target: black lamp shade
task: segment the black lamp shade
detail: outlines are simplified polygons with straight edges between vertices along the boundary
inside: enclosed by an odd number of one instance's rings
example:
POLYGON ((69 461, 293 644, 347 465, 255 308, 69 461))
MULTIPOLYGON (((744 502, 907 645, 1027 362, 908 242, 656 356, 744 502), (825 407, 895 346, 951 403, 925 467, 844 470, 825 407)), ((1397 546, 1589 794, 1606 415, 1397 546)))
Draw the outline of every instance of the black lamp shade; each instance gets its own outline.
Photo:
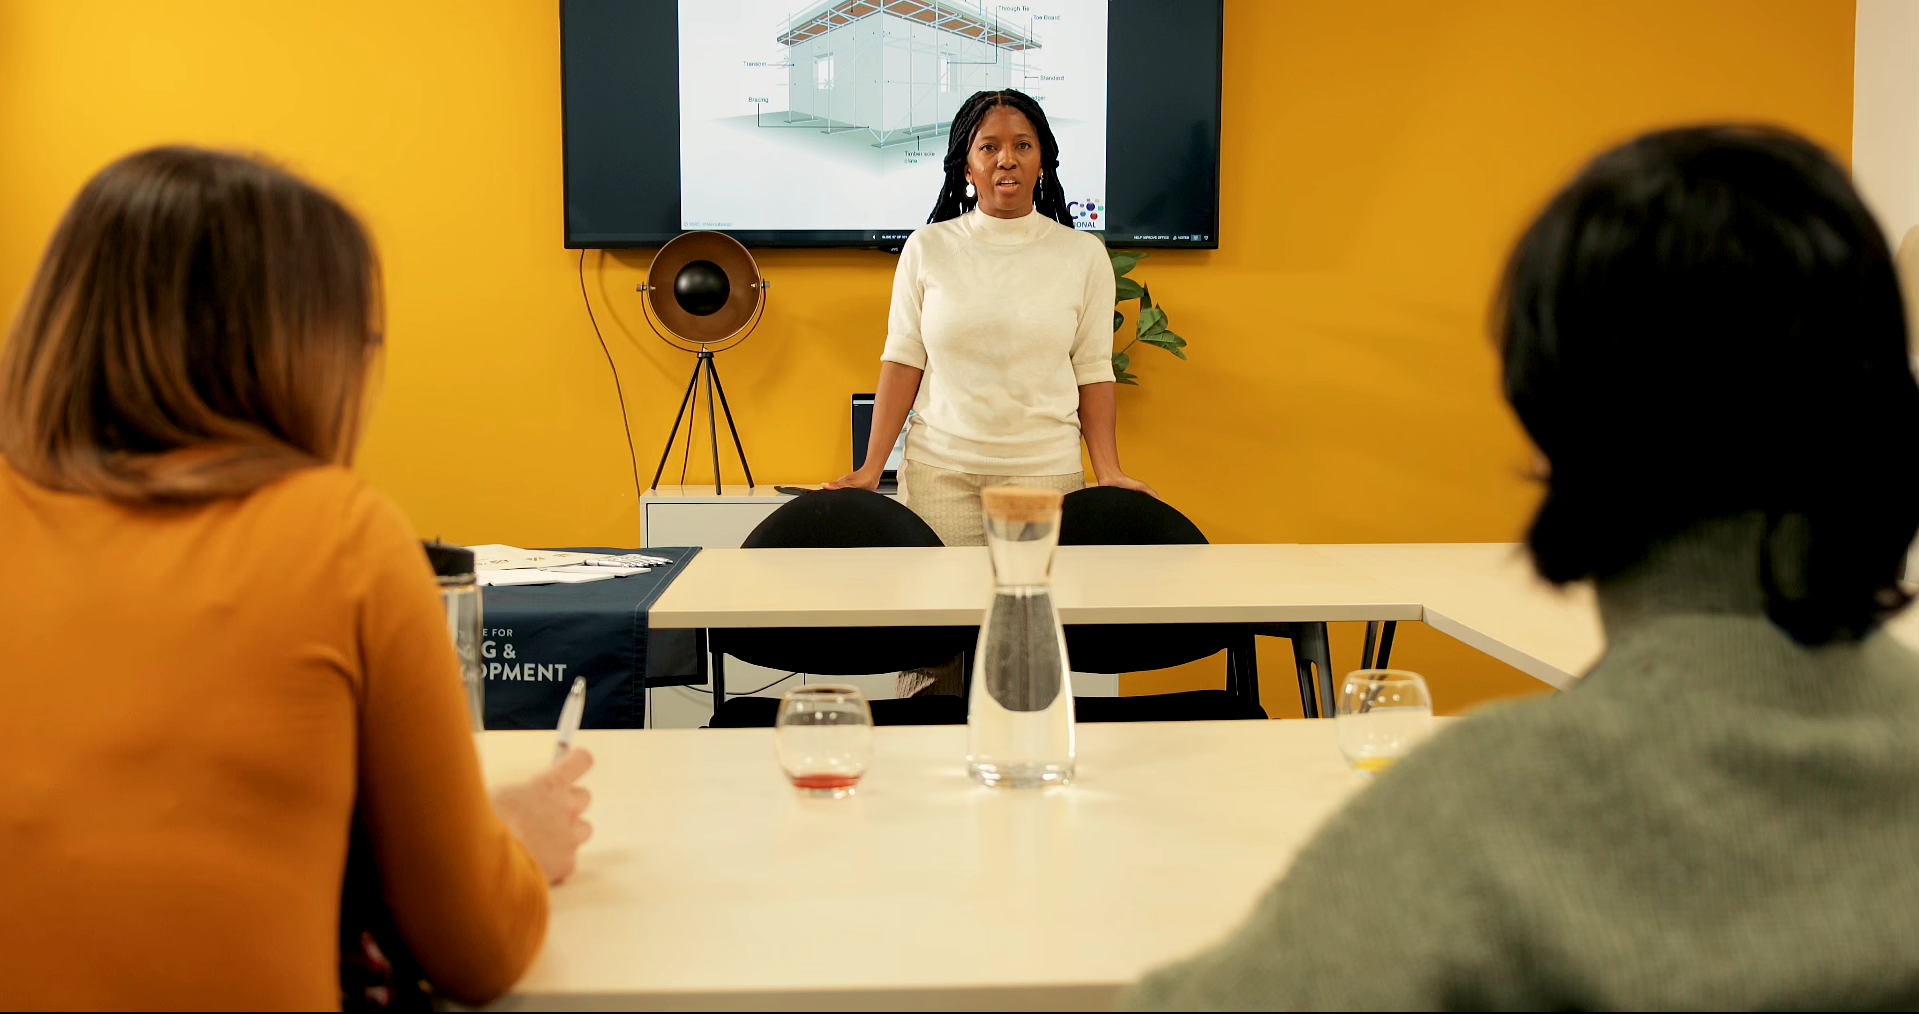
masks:
POLYGON ((730 292, 730 284, 723 270, 710 260, 696 260, 681 269, 674 281, 675 298, 681 307, 694 316, 710 316, 724 307, 730 292))
POLYGON ((730 236, 714 232, 694 232, 681 235, 663 246, 655 257, 648 273, 649 301, 661 331, 672 338, 693 345, 706 346, 725 342, 739 335, 750 324, 763 296, 759 268, 746 248, 730 236))

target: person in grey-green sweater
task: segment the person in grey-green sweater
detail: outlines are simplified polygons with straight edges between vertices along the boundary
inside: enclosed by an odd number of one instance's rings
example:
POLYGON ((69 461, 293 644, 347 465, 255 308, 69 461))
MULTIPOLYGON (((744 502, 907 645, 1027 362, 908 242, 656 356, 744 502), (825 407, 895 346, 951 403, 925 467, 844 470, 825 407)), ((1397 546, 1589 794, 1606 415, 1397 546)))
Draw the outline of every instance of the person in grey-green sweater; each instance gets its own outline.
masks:
POLYGON ((1599 157, 1550 203, 1513 252, 1497 314, 1508 399, 1551 467, 1528 544, 1544 578, 1595 583, 1608 645, 1603 659, 1571 692, 1490 710, 1450 727, 1363 792, 1325 826, 1239 931, 1209 951, 1148 977, 1123 998, 1130 1009, 1914 1009, 1919 990, 1919 659, 1878 629, 1909 597, 1898 585, 1902 557, 1919 527, 1919 473, 1888 454, 1919 445, 1919 391, 1908 363, 1904 313, 1886 242, 1837 163, 1809 142, 1779 131, 1718 126, 1651 133, 1599 157))

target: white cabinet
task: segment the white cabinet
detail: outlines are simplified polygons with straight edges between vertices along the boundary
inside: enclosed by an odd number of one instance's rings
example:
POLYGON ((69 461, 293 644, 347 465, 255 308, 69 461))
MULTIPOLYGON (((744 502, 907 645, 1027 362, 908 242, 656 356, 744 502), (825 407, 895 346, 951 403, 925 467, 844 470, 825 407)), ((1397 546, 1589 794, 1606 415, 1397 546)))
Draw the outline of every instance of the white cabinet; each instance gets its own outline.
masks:
POLYGON ((722 486, 719 494, 710 486, 663 487, 645 493, 641 499, 643 540, 646 547, 666 547, 739 548, 748 534, 764 519, 794 497, 774 492, 773 487, 722 486))

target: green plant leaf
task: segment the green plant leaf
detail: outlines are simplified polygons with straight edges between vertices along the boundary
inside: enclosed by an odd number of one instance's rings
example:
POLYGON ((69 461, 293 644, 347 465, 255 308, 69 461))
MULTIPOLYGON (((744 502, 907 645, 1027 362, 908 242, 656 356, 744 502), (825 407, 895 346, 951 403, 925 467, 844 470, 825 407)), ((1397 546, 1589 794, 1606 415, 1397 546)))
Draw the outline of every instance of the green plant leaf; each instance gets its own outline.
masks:
MULTIPOLYGON (((1144 342, 1164 350, 1185 361, 1188 357, 1183 350, 1187 343, 1184 338, 1170 330, 1168 317, 1164 309, 1154 304, 1148 287, 1143 283, 1124 277, 1149 255, 1145 253, 1112 251, 1108 249, 1109 258, 1115 274, 1115 303, 1121 303, 1135 299, 1140 301, 1134 337, 1112 356, 1116 384, 1138 386, 1137 376, 1129 371, 1133 361, 1128 353, 1133 344, 1144 342)), ((1124 324, 1124 314, 1116 309, 1114 313, 1114 332, 1118 332, 1124 324)))
POLYGON ((1166 350, 1182 360, 1188 359, 1183 350, 1187 343, 1182 337, 1169 331, 1164 331, 1151 335, 1140 336, 1139 341, 1166 350))
POLYGON ((1137 340, 1147 343, 1167 348, 1183 348, 1189 343, 1181 336, 1168 330, 1141 336, 1137 340))

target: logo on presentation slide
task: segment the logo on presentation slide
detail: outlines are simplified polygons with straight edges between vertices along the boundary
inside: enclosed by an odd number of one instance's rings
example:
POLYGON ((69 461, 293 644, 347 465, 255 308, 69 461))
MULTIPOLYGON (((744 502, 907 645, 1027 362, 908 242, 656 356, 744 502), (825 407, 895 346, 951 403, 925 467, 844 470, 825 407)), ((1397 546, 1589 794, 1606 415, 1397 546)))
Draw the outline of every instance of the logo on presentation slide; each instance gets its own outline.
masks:
POLYGON ((1107 210, 1100 201, 1092 199, 1080 201, 1068 201, 1067 208, 1076 228, 1094 230, 1103 228, 1100 220, 1103 213, 1107 210))

